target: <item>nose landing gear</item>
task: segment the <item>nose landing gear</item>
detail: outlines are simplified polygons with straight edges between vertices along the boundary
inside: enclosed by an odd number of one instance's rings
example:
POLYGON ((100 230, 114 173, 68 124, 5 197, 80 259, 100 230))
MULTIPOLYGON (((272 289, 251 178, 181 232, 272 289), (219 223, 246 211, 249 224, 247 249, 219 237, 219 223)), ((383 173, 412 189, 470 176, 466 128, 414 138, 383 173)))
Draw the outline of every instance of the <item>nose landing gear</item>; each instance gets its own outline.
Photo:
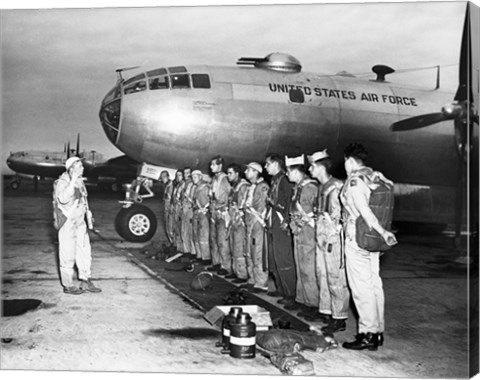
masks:
MULTIPOLYGON (((121 237, 130 242, 148 242, 154 235, 157 228, 157 220, 155 215, 151 209, 141 204, 144 198, 149 198, 155 196, 151 189, 153 185, 153 179, 158 179, 159 176, 153 175, 148 176, 143 175, 145 164, 143 164, 140 174, 131 184, 125 185, 126 193, 125 200, 119 202, 124 206, 118 213, 115 220, 115 228, 117 232, 121 237), (143 194, 140 193, 142 188, 147 192, 143 194)), ((148 172, 151 173, 152 165, 148 165, 149 169, 148 172)))

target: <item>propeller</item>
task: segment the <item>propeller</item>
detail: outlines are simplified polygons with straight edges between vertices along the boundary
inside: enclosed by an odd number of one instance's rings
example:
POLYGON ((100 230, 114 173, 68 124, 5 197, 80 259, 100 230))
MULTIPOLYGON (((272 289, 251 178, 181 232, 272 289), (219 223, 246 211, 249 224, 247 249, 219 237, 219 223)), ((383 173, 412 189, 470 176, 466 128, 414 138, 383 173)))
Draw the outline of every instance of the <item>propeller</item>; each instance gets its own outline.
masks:
POLYGON ((77 137, 76 152, 76 156, 79 157, 80 155, 80 135, 78 132, 77 137))
POLYGON ((457 146, 458 160, 457 183, 455 207, 455 246, 459 247, 462 220, 463 220, 463 207, 467 177, 467 166, 472 148, 470 139, 473 131, 473 124, 479 122, 478 109, 475 109, 475 100, 472 85, 472 66, 471 62, 472 48, 470 5, 467 3, 461 43, 459 66, 459 84, 456 93, 452 102, 442 107, 441 112, 420 115, 396 122, 391 125, 391 130, 399 132, 408 131, 422 128, 443 121, 450 120, 454 121, 456 148, 457 146))

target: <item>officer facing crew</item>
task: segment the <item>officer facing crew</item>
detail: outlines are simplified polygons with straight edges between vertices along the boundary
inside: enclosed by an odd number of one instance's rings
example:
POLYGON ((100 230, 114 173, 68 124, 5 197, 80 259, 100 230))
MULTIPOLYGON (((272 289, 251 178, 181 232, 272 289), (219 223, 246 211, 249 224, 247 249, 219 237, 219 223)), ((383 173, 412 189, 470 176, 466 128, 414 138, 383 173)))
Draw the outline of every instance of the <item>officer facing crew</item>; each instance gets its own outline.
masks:
POLYGON ((232 188, 229 197, 229 220, 228 233, 230 248, 232 256, 232 267, 233 273, 224 278, 234 279, 232 282, 238 284, 244 283, 248 280, 247 265, 246 228, 244 217, 244 209, 248 192, 249 184, 245 179, 241 177, 241 167, 236 164, 232 164, 227 167, 227 176, 232 188))
POLYGON ((262 176, 262 166, 256 162, 252 162, 247 165, 245 173, 247 179, 251 184, 248 190, 247 198, 245 202, 245 222, 247 230, 247 269, 249 277, 248 284, 252 292, 257 293, 267 292, 268 288, 268 254, 265 237, 266 233, 265 227, 266 227, 265 221, 267 206, 266 202, 268 195, 269 186, 264 180, 262 176))
POLYGON ((84 169, 83 165, 79 157, 71 157, 66 160, 65 166, 66 170, 54 183, 54 203, 54 224, 58 230, 60 275, 64 293, 75 295, 81 294, 87 291, 96 293, 101 292, 100 288, 96 287, 91 280, 91 248, 89 236, 87 230, 86 217, 89 224, 89 228, 92 229, 93 218, 88 206, 87 193, 82 177, 84 169), (80 287, 73 285, 74 264, 77 266, 80 283, 80 287))
POLYGON ((318 194, 316 228, 316 262, 317 278, 320 295, 319 306, 319 314, 305 317, 309 321, 321 321, 329 324, 321 328, 323 332, 330 335, 335 332, 345 330, 348 316, 350 293, 347 285, 345 265, 343 253, 343 237, 341 219, 341 205, 339 195, 343 185, 342 181, 333 177, 331 173, 332 161, 326 150, 308 156, 310 164, 309 170, 313 178, 317 179, 320 184, 318 194))
POLYGON ((344 342, 343 347, 348 349, 361 350, 366 349, 375 350, 383 344, 384 320, 384 295, 382 281, 379 272, 379 260, 380 252, 370 252, 359 247, 356 238, 356 220, 361 217, 370 229, 377 231, 388 245, 396 244, 395 235, 382 227, 369 206, 371 191, 369 187, 375 176, 379 176, 385 182, 394 185, 380 173, 373 170, 365 165, 368 155, 367 151, 362 144, 352 143, 344 149, 345 169, 348 177, 340 194, 340 198, 344 207, 345 252, 348 281, 354 302, 359 315, 358 326, 358 333, 354 342, 344 342))
POLYGON ((193 232, 193 239, 196 255, 196 261, 206 265, 211 263, 211 259, 209 239, 209 231, 210 231, 208 210, 210 205, 209 194, 209 184, 203 180, 203 173, 199 170, 194 170, 192 173, 192 178, 194 185, 194 189, 192 197, 193 209, 193 222, 192 226, 193 232))
POLYGON ((290 208, 290 227, 293 235, 294 247, 294 256, 296 265, 297 277, 296 294, 295 303, 285 309, 293 310, 302 306, 302 310, 297 314, 302 317, 315 315, 318 313, 319 299, 319 293, 316 276, 315 229, 314 211, 318 189, 316 182, 308 177, 305 168, 304 154, 298 157, 292 158, 285 157, 288 179, 295 184, 293 190, 292 200, 290 208))

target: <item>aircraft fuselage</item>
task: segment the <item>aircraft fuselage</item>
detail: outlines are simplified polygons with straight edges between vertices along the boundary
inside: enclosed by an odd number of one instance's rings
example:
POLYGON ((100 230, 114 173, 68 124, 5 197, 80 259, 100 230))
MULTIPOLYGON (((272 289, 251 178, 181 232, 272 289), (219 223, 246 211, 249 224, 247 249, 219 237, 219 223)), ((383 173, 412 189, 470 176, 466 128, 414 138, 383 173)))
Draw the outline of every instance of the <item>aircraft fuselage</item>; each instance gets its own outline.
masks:
MULTIPOLYGON (((435 112, 454 98, 453 92, 413 89, 383 81, 374 81, 339 75, 331 76, 303 72, 285 73, 265 69, 203 66, 188 66, 178 73, 178 68, 160 69, 138 75, 116 85, 105 97, 100 112, 103 127, 110 141, 127 155, 137 161, 177 168, 192 166, 207 170, 211 157, 220 154, 229 162, 246 163, 252 161, 263 161, 268 151, 291 156, 307 154, 327 148, 336 165, 336 175, 343 176, 343 148, 352 141, 362 142, 370 152, 369 165, 382 172, 396 183, 418 186, 415 192, 429 188, 427 198, 439 197, 447 187, 455 186, 458 162, 453 121, 447 121, 409 132, 391 132, 390 125, 395 122, 413 116, 435 112), (164 85, 154 89, 152 85, 157 77, 164 85), (439 193, 433 195, 431 186, 435 186, 439 193)), ((413 189, 405 189, 409 197, 413 189)))

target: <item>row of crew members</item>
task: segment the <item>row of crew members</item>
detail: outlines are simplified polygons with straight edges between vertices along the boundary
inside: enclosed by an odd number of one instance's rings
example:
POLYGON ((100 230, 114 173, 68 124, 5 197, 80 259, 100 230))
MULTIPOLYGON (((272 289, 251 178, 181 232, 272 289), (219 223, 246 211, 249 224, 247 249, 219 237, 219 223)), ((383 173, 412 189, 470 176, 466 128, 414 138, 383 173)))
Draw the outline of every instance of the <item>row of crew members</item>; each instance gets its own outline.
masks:
POLYGON ((205 176, 201 171, 185 168, 183 172, 177 171, 175 181, 169 181, 167 172, 161 173, 165 187, 165 222, 168 239, 180 252, 193 255, 197 262, 208 265, 207 269, 246 287, 249 291, 282 297, 278 302, 288 310, 299 310, 298 315, 309 321, 318 321, 326 324, 321 330, 328 335, 345 330, 351 291, 359 316, 359 331, 354 342, 345 342, 343 347, 353 349, 374 349, 383 344, 383 290, 379 270, 379 255, 364 251, 355 244, 355 232, 350 221, 365 213, 371 227, 376 229, 386 240, 392 238, 392 234, 381 227, 371 212, 365 211, 365 200, 368 209, 368 187, 362 186, 355 173, 364 167, 367 155, 366 149, 360 144, 350 144, 345 150, 345 166, 349 177, 346 185, 331 175, 332 161, 325 149, 308 156, 310 177, 307 173, 304 155, 292 158, 271 154, 267 156, 264 168, 271 178, 269 185, 262 177, 263 168, 257 161, 246 165, 244 180, 240 165, 232 164, 223 172, 224 162, 221 156, 214 157, 209 165, 214 177, 208 182, 204 180, 205 176), (275 289, 269 289, 269 274, 273 279, 275 289), (345 238, 343 220, 347 226, 345 238))

